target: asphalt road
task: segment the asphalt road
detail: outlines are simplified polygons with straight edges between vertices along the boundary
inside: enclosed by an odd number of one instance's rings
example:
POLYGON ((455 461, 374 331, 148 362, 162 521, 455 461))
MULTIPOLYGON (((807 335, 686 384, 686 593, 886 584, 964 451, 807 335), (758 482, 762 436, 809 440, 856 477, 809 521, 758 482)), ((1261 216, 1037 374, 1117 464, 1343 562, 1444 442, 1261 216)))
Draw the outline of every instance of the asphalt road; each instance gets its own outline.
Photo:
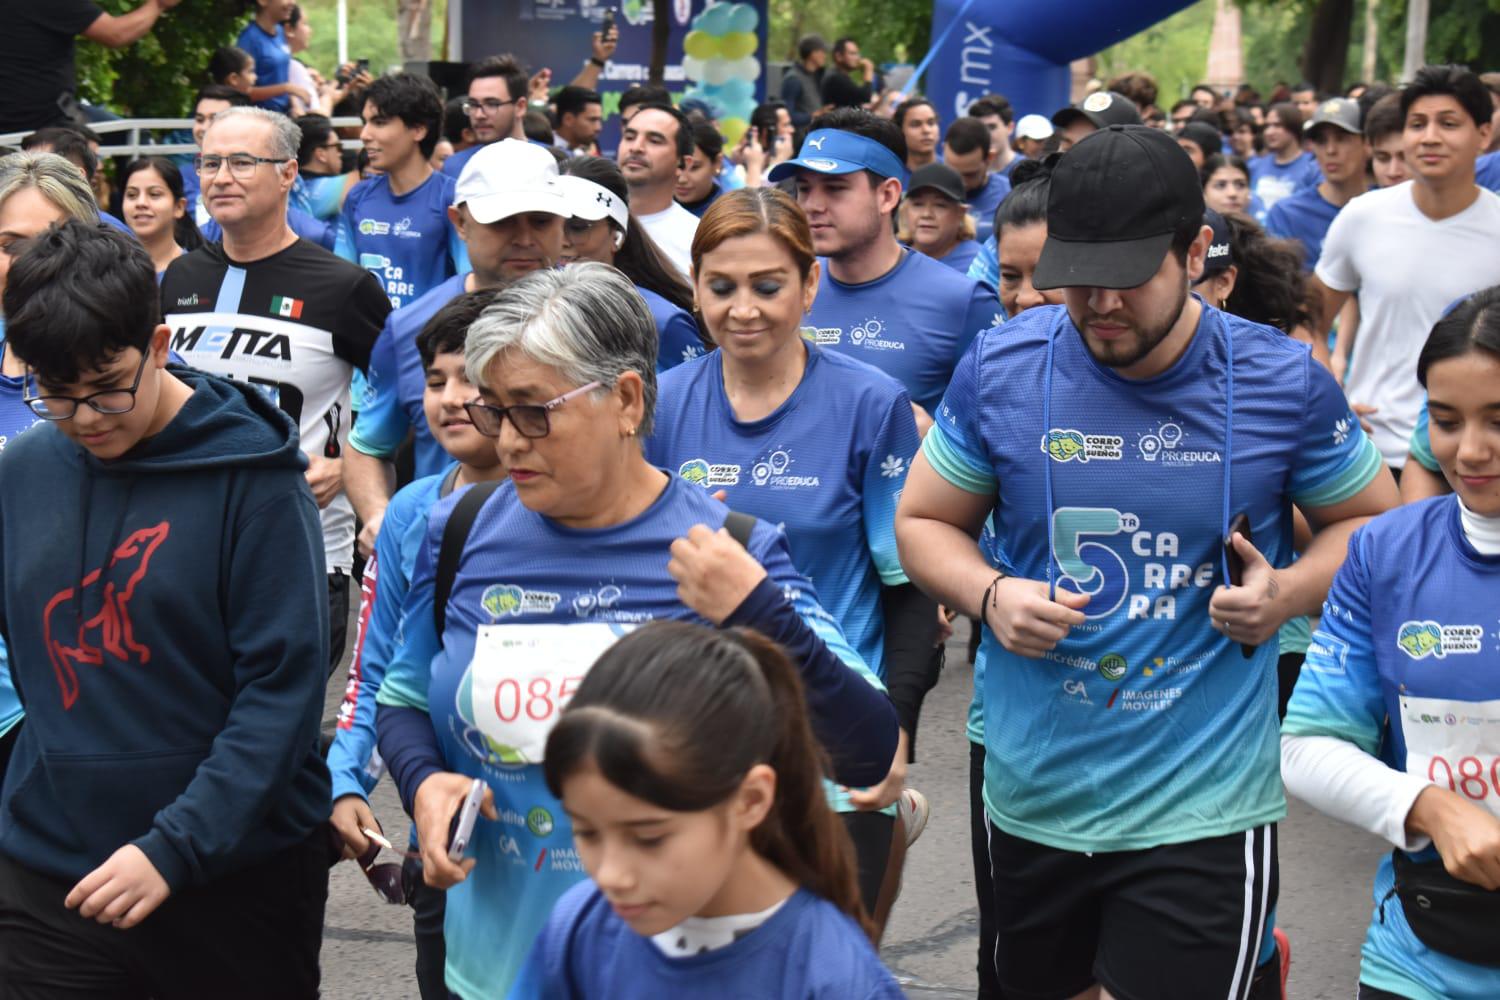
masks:
MULTIPOLYGON (((968 841, 966 708, 972 690, 972 672, 965 659, 965 628, 961 627, 948 649, 949 666, 925 705, 920 731, 919 760, 910 770, 909 782, 927 795, 932 807, 930 823, 909 856, 902 890, 883 943, 882 956, 913 998, 957 998, 974 996, 977 916, 968 841)), ((1287 994, 1296 1000, 1348 1000, 1355 995, 1360 946, 1371 911, 1370 879, 1384 848, 1379 840, 1326 818, 1293 799, 1289 818, 1280 828, 1281 888, 1277 922, 1291 937, 1293 958, 1287 994)), ((332 870, 322 958, 324 996, 339 1000, 416 997, 409 910, 382 903, 354 865, 345 862, 332 870)), ((409 825, 389 781, 383 781, 371 800, 392 841, 404 842, 409 825)), ((329 684, 325 727, 329 730, 344 688, 344 669, 329 684)))

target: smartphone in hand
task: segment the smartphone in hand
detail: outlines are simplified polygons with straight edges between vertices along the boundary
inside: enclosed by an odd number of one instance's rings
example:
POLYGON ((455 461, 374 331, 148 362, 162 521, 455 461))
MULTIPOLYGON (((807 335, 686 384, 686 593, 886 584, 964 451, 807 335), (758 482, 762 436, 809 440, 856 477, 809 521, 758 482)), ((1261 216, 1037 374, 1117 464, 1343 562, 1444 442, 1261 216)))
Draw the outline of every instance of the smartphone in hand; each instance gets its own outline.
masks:
POLYGON ((448 859, 456 864, 462 860, 471 839, 474 826, 479 813, 486 786, 483 780, 475 778, 472 783, 469 792, 455 818, 448 853, 448 859))

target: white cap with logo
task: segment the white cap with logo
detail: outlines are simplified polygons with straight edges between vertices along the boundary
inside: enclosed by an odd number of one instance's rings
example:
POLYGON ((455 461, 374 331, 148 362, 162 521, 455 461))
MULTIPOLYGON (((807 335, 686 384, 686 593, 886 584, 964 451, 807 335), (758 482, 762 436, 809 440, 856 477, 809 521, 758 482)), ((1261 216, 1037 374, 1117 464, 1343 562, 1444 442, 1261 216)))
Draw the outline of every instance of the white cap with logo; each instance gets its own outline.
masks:
POLYGON ((629 209, 624 200, 596 182, 574 175, 563 175, 557 180, 569 198, 574 216, 591 221, 610 218, 623 230, 627 230, 629 223, 629 209))
POLYGON ((490 224, 521 213, 542 212, 567 218, 576 214, 566 190, 560 185, 556 159, 545 149, 528 141, 507 138, 484 146, 465 163, 456 185, 453 205, 466 205, 471 217, 480 224, 490 224))

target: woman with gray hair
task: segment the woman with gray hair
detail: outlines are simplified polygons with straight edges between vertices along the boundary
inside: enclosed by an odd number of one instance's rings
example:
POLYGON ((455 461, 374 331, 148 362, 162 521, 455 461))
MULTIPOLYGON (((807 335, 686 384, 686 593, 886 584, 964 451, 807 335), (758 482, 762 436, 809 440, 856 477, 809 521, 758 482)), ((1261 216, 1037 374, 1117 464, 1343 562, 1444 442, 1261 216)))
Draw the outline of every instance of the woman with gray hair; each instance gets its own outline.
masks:
POLYGON ((509 479, 487 490, 480 485, 435 507, 403 612, 403 647, 390 664, 378 700, 379 747, 418 829, 425 881, 448 891, 446 985, 464 998, 504 996, 556 899, 583 876, 568 817, 546 787, 541 765, 547 733, 598 654, 636 624, 660 618, 754 628, 782 644, 800 668, 815 729, 833 759, 833 778, 847 785, 871 785, 884 778, 895 755, 898 725, 889 699, 792 565, 783 534, 770 524, 732 514, 702 489, 646 463, 640 440, 650 432, 656 391, 656 332, 650 311, 628 279, 609 266, 590 262, 530 274, 503 290, 470 329, 465 363, 482 397, 466 407, 477 428, 494 438, 509 479), (475 788, 483 791, 482 815, 465 856, 449 854, 450 823, 475 788))

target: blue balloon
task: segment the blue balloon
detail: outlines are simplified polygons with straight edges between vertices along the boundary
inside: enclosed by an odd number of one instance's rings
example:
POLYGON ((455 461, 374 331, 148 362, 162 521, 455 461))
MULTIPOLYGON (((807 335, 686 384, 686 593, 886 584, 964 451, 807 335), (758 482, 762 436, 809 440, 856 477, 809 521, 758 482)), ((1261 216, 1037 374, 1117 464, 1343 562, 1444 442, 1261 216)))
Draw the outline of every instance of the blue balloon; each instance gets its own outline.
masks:
POLYGON ((729 31, 753 31, 760 22, 760 13, 747 3, 737 3, 729 13, 729 31))
POLYGON ((717 36, 728 33, 732 4, 720 3, 706 8, 693 22, 693 27, 711 35, 717 36))
POLYGON ((735 104, 753 98, 754 88, 752 82, 739 78, 732 78, 722 86, 722 92, 726 100, 735 104))
POLYGON ((729 31, 734 32, 755 32, 759 19, 757 10, 751 5, 743 3, 734 3, 729 18, 729 31))

